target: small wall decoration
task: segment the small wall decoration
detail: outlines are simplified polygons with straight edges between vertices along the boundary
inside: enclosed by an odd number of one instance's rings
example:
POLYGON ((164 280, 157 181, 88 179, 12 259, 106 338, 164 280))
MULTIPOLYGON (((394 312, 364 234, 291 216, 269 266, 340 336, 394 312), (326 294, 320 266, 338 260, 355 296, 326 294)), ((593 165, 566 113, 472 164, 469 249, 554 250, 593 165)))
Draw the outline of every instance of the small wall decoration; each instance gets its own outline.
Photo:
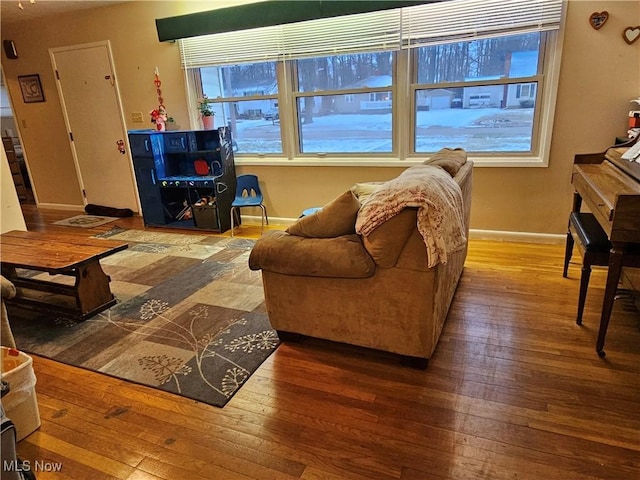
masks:
POLYGON ((38 74, 34 74, 30 75, 18 76, 18 80, 22 94, 24 103, 31 103, 44 102, 45 100, 39 76, 38 74))
POLYGON ((601 28, 605 24, 608 19, 609 15, 607 11, 601 12, 595 12, 590 15, 589 21, 592 27, 597 30, 601 28))
POLYGON ((640 26, 636 26, 634 27, 627 27, 623 32, 623 37, 627 44, 631 45, 633 43, 640 38, 640 26))
POLYGON ((159 72, 158 67, 155 67, 154 74, 154 83, 158 97, 159 107, 155 109, 150 112, 151 118, 152 123, 154 123, 158 131, 166 131, 166 124, 168 121, 168 117, 164 103, 161 90, 161 82, 159 76, 159 72))
POLYGON ((118 150, 122 155, 126 154, 126 151, 124 141, 121 139, 116 142, 118 150))

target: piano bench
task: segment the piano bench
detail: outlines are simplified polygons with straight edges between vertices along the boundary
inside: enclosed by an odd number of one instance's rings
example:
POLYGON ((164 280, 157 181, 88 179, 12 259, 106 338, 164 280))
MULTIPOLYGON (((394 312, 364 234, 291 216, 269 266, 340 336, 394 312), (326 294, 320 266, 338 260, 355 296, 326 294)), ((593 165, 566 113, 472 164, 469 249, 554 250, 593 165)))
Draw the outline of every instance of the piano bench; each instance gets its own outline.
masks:
POLYGON ((583 259, 576 323, 581 326, 583 313, 592 265, 608 267, 611 244, 605 232, 592 213, 572 212, 569 217, 569 222, 566 243, 563 277, 567 277, 569 263, 572 255, 574 243, 577 243, 583 259))

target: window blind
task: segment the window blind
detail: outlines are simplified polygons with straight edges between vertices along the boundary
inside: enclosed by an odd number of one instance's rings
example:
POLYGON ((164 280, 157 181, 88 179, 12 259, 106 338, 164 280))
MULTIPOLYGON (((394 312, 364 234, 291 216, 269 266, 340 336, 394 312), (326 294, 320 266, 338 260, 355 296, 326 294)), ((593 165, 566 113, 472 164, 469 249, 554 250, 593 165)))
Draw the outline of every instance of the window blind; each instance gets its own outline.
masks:
POLYGON ((494 36, 558 29, 562 13, 562 0, 449 0, 428 4, 265 27, 186 38, 179 40, 183 68, 187 68, 305 58, 374 51, 394 50, 432 44, 494 36))
POLYGON ((282 55, 287 58, 303 58, 375 51, 395 50, 399 49, 401 40, 400 31, 401 9, 394 9, 384 11, 307 21, 284 25, 282 31, 282 55))
POLYGON ((272 26, 254 29, 223 33, 206 35, 179 40, 180 51, 183 68, 189 68, 246 63, 256 63, 277 60, 281 58, 282 44, 282 26, 272 26))
POLYGON ((454 0, 449 2, 437 3, 415 7, 402 8, 402 40, 404 48, 409 48, 454 41, 461 41, 515 34, 559 29, 562 13, 562 0, 454 0))
POLYGON ((400 22, 400 9, 389 10, 322 19, 247 30, 194 37, 179 40, 183 67, 188 68, 227 64, 252 63, 297 58, 304 58, 372 51, 397 50, 401 47, 400 22))

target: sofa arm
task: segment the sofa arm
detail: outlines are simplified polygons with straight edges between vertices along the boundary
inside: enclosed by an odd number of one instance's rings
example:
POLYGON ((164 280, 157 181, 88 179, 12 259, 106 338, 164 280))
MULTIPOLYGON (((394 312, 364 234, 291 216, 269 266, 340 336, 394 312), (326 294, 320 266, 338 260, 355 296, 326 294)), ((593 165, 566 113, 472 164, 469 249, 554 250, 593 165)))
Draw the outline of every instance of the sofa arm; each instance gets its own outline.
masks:
POLYGON ((375 269, 375 263, 363 247, 360 237, 354 234, 341 236, 333 238, 307 238, 289 234, 282 231, 271 231, 262 236, 256 243, 250 254, 249 261, 249 267, 253 270, 261 269, 281 274, 303 276, 349 278, 364 278, 373 276, 375 269))

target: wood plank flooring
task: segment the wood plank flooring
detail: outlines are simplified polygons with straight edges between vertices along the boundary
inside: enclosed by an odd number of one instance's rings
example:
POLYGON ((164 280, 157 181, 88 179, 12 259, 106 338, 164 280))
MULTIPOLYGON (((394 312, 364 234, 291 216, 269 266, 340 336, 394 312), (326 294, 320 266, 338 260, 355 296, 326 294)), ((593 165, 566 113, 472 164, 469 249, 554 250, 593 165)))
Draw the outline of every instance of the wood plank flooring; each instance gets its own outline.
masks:
MULTIPOLYGON (((282 344, 223 409, 37 357, 34 362, 42 427, 17 445, 24 459, 60 465, 60 472, 37 471, 38 479, 198 480, 202 479, 409 480, 543 479, 582 480, 640 478, 640 316, 629 299, 617 299, 605 347, 607 359, 600 359, 594 351, 606 270, 593 271, 582 328, 574 324, 580 271, 577 252, 567 278, 562 278, 563 246, 472 240, 464 272, 438 346, 426 372, 402 366, 393 355, 308 339, 296 344, 282 344)), ((68 212, 43 212, 24 206, 29 229, 85 235, 110 229, 114 223, 90 230, 52 226, 51 222, 70 216, 68 212)), ((259 227, 242 226, 235 234, 255 238, 260 234, 259 227)), ((124 228, 143 228, 139 217, 115 222, 124 228)))

